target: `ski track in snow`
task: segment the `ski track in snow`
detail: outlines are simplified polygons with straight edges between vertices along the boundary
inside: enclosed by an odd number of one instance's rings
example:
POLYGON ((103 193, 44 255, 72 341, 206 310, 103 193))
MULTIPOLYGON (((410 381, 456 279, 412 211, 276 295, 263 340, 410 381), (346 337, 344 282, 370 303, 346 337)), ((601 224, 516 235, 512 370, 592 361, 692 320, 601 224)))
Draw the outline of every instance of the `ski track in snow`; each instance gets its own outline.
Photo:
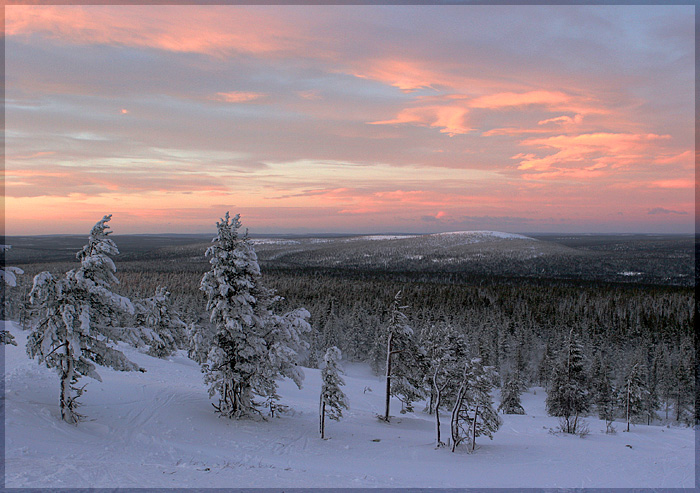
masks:
MULTIPOLYGON (((57 375, 25 357, 26 333, 9 321, 5 327, 15 335, 19 347, 5 347, 6 389, 6 487, 60 488, 97 487, 199 487, 441 487, 445 488, 486 487, 585 488, 639 487, 647 488, 694 487, 695 442, 693 429, 635 425, 629 433, 623 432, 623 423, 617 423, 617 435, 604 435, 605 422, 586 417, 591 432, 586 438, 548 433, 558 422, 545 414, 543 389, 533 389, 522 396, 527 415, 503 416, 504 424, 491 441, 480 436, 474 455, 461 450, 453 454, 448 448, 434 449, 435 418, 423 413, 420 402, 414 414, 399 414, 400 402, 392 400, 392 421, 389 425, 375 418, 383 409, 383 381, 363 365, 346 363, 345 390, 351 405, 340 422, 326 420, 327 440, 319 439, 317 410, 321 376, 317 370, 305 369, 307 377, 301 390, 288 381, 281 381, 282 403, 294 409, 287 414, 264 422, 222 420, 213 411, 198 366, 180 352, 168 361, 152 358, 122 344, 120 348, 134 361, 148 370, 146 374, 99 369, 103 382, 80 380, 88 385, 79 410, 89 418, 75 427, 59 421, 57 375)), ((449 413, 446 409, 441 416, 443 440, 449 435, 449 413)))

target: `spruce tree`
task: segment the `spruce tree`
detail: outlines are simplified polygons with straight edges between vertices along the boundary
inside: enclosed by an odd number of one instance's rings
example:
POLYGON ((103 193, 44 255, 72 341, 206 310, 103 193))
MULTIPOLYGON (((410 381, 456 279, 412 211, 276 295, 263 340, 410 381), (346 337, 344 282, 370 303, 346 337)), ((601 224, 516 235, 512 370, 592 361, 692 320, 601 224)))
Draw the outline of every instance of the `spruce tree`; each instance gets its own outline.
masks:
POLYGON ((324 361, 325 365, 321 372, 322 387, 321 390, 319 412, 319 430, 322 439, 325 439, 325 419, 326 415, 331 419, 338 421, 342 416, 342 409, 348 409, 348 401, 346 396, 340 387, 345 385, 344 379, 340 376, 343 372, 339 366, 339 362, 342 357, 341 352, 336 346, 328 348, 324 356, 324 361))
POLYGON ((572 330, 559 357, 558 361, 553 371, 546 401, 547 414, 563 418, 564 422, 564 431, 568 433, 576 433, 578 425, 578 418, 589 409, 589 395, 587 383, 587 376, 585 372, 583 350, 572 330))
POLYGON ((214 328, 211 347, 202 368, 210 397, 218 394, 218 405, 212 404, 217 412, 229 418, 237 418, 259 414, 255 395, 265 398, 276 395, 277 384, 275 380, 277 376, 290 377, 300 388, 304 376, 297 364, 299 352, 307 349, 308 345, 300 336, 312 329, 307 321, 310 313, 302 308, 280 316, 272 312, 273 304, 279 300, 272 291, 264 287, 260 281, 261 274, 254 248, 246 235, 241 237, 238 231, 241 226, 239 214, 231 218, 228 212, 217 225, 217 235, 205 255, 210 258, 211 269, 203 276, 200 288, 207 296, 207 309, 211 312, 210 321, 214 328))
POLYGON ((644 370, 642 363, 636 361, 627 372, 623 382, 618 391, 618 400, 620 407, 623 411, 627 426, 626 431, 629 432, 630 428, 630 422, 637 421, 645 412, 644 402, 645 396, 648 392, 645 385, 644 370))
POLYGON ((516 372, 508 375, 501 389, 501 403, 497 409, 505 414, 526 414, 521 403, 520 398, 522 391, 522 382, 518 372, 516 372))
POLYGON ((84 387, 77 387, 78 378, 86 376, 102 381, 94 364, 108 366, 118 370, 143 370, 107 342, 110 338, 114 339, 119 330, 113 326, 119 313, 133 313, 133 305, 129 300, 112 292, 109 288, 118 282, 115 276, 116 268, 110 256, 118 253, 117 247, 108 236, 111 232, 106 224, 111 218, 110 214, 97 223, 91 231, 88 242, 77 256, 81 263, 80 268, 69 271, 63 278, 55 278, 50 272, 43 272, 35 276, 29 299, 39 312, 39 318, 34 324, 27 341, 27 354, 49 368, 55 368, 60 378, 60 406, 62 420, 72 424, 78 423, 82 417, 76 410, 78 406, 77 398, 83 393, 84 387))
POLYGON ((413 329, 409 326, 407 316, 402 312, 407 306, 401 306, 401 292, 399 291, 394 298, 392 305, 387 333, 385 379, 386 377, 385 402, 385 412, 382 419, 388 422, 390 418, 390 399, 392 395, 400 398, 406 407, 406 411, 412 411, 412 403, 422 397, 422 370, 423 360, 417 345, 413 338, 413 329))
POLYGON ((172 306, 170 294, 165 287, 158 286, 153 296, 139 301, 135 304, 137 325, 139 325, 142 338, 149 344, 148 354, 160 358, 170 357, 179 347, 185 346, 186 333, 185 332, 186 326, 172 306))
POLYGON ((591 372, 592 392, 592 398, 597 410, 599 418, 606 421, 606 425, 608 429, 615 416, 615 398, 614 389, 611 379, 611 370, 607 360, 601 350, 596 355, 591 372))

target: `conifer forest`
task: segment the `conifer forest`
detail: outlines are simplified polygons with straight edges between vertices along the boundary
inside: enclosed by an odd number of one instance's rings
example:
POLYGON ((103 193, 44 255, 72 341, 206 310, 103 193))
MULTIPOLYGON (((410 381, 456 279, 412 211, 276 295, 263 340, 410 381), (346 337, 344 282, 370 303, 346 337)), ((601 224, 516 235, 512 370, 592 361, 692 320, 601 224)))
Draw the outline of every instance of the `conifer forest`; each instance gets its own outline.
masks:
MULTIPOLYGON (((480 444, 498 434, 507 415, 528 415, 522 395, 542 389, 546 414, 555 420, 549 433, 587 437, 592 419, 604 421, 607 436, 644 426, 691 427, 697 421, 695 318, 697 311, 692 286, 670 283, 618 282, 601 274, 575 277, 495 273, 491 275, 472 270, 377 267, 332 261, 335 251, 347 258, 349 241, 363 257, 402 248, 401 242, 417 241, 412 237, 318 239, 324 244, 325 265, 299 260, 298 252, 316 243, 276 238, 251 238, 238 217, 227 214, 218 221, 214 238, 124 238, 128 247, 121 253, 110 229, 111 215, 97 222, 86 238, 55 238, 56 243, 85 242, 72 261, 28 237, 15 239, 15 246, 6 247, 4 320, 14 320, 26 339, 26 357, 57 374, 56 418, 79 428, 94 418, 82 409, 89 380, 101 381, 104 368, 126 372, 148 372, 147 365, 132 361, 124 347, 134 348, 138 354, 166 361, 181 355, 200 369, 202 391, 208 395, 211 413, 228 420, 248 422, 264 428, 274 417, 286 419, 295 412, 279 390, 281 380, 291 381, 301 390, 306 372, 320 370, 321 383, 318 389, 318 436, 327 441, 352 416, 353 402, 345 393, 344 365, 366 365, 378 384, 370 390, 382 403, 375 420, 391 425, 405 416, 420 415, 434 421, 433 447, 478 454, 480 444), (297 256, 282 262, 280 252, 296 249, 297 256), (339 423, 329 430, 328 420, 339 423)), ((503 255, 503 237, 485 239, 484 252, 503 255)), ((18 334, 3 330, 3 343, 16 346, 18 334)), ((440 244, 432 239, 427 255, 440 255, 440 244)), ((646 248, 645 238, 627 239, 628 245, 646 248)), ((682 250, 676 237, 672 248, 682 250)))

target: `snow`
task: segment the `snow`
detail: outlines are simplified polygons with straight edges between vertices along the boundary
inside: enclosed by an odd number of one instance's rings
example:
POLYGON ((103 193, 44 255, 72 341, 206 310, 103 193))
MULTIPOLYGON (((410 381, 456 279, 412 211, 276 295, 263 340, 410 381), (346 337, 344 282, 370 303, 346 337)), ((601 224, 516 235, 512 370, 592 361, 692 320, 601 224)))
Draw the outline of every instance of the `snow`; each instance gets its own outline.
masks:
POLYGON ((482 241, 495 238, 511 240, 520 239, 537 241, 533 239, 533 238, 518 234, 494 231, 457 231, 453 232, 437 233, 430 236, 464 236, 473 241, 482 241))
MULTIPOLYGON (((617 435, 604 435, 605 423, 589 417, 590 434, 584 438, 549 433, 558 421, 545 413, 545 391, 535 387, 521 396, 526 415, 501 415, 505 423, 491 441, 480 436, 475 453, 434 448, 434 418, 422 412, 399 415, 400 403, 392 400, 393 421, 388 425, 375 418, 383 409, 383 383, 366 365, 345 363, 344 388, 351 407, 340 421, 326 421, 327 441, 318 436, 319 369, 304 369, 307 378, 301 391, 289 379, 280 382, 281 403, 293 407, 293 412, 265 422, 233 421, 217 417, 210 403, 198 365, 179 352, 168 360, 153 358, 123 344, 119 347, 132 361, 147 369, 147 373, 100 369, 104 382, 89 381, 79 411, 89 418, 75 427, 60 421, 58 405, 58 376, 25 356, 26 333, 11 321, 3 327, 14 335, 19 346, 5 346, 6 398, 5 488, 153 487, 421 487, 650 488, 695 487, 695 442, 693 429, 637 425, 627 434, 619 422, 617 435)), ((443 416, 443 427, 448 431, 449 417, 443 416)))
POLYGON ((418 237, 418 235, 368 235, 366 236, 360 236, 347 239, 346 241, 368 240, 369 241, 379 241, 401 239, 405 239, 418 237))

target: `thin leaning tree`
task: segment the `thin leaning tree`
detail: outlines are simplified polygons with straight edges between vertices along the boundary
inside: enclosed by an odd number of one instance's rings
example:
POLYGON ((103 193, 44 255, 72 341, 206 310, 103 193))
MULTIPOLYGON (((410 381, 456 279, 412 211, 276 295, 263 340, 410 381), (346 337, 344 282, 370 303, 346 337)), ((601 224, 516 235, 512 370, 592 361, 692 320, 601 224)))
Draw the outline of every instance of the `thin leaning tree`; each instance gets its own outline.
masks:
POLYGON ((110 256, 119 253, 116 245, 108 236, 111 232, 107 223, 111 218, 110 214, 95 224, 90 233, 88 242, 77 255, 81 267, 68 271, 63 278, 57 278, 48 272, 42 272, 35 276, 29 300, 37 309, 39 315, 27 340, 27 354, 49 368, 55 368, 60 377, 60 404, 61 418, 68 423, 77 424, 83 417, 76 410, 79 405, 77 400, 85 390, 77 385, 79 378, 86 376, 101 381, 101 377, 96 371, 96 364, 123 371, 144 370, 126 358, 124 354, 109 344, 109 340, 119 339, 119 328, 113 324, 121 313, 134 313, 134 308, 129 299, 118 295, 111 291, 111 285, 118 283, 115 266, 110 256))

